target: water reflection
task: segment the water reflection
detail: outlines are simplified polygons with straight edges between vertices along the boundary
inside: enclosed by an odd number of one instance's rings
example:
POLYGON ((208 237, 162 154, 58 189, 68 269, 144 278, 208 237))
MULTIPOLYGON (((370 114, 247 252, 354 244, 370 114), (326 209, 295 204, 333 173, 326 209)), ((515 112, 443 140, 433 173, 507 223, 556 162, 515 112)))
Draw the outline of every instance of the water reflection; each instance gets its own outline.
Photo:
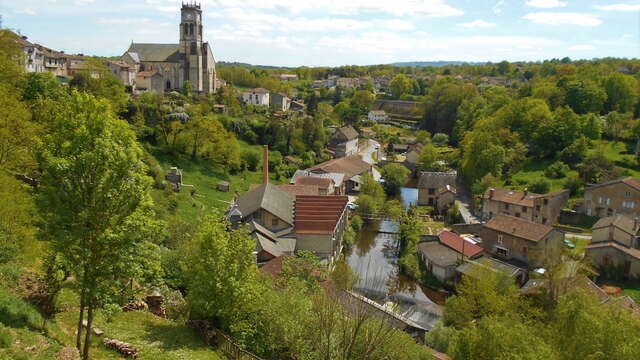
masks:
POLYGON ((401 187, 401 196, 405 209, 410 207, 411 205, 415 205, 417 204, 418 196, 418 189, 414 188, 403 187, 402 189, 401 187))

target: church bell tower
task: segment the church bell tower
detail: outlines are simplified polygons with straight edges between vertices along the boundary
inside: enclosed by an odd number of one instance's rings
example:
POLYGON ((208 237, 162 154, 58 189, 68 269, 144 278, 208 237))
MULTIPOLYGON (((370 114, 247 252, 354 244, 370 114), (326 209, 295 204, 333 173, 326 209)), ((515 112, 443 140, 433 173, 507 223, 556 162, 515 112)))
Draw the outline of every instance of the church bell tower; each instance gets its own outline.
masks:
POLYGON ((202 73, 203 65, 203 37, 202 14, 201 5, 194 3, 183 3, 181 10, 180 39, 180 51, 183 55, 185 60, 184 69, 184 80, 190 82, 193 90, 197 92, 203 91, 203 78, 202 73))

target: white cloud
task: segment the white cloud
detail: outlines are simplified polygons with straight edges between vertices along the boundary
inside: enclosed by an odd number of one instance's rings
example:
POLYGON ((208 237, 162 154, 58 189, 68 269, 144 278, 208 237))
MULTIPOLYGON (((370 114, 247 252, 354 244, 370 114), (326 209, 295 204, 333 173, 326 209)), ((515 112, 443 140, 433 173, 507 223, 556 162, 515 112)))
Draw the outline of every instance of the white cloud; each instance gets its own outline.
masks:
POLYGON ((409 15, 414 14, 428 16, 441 17, 463 15, 463 11, 448 4, 443 0, 398 0, 394 1, 384 0, 307 0, 303 1, 299 0, 214 0, 213 3, 217 8, 234 7, 240 7, 254 9, 265 9, 291 13, 315 12, 313 13, 324 12, 336 15, 353 15, 365 13, 385 13, 397 16, 409 15))
POLYGON ((528 6, 538 8, 552 8, 563 7, 567 6, 568 3, 564 1, 554 0, 530 0, 526 2, 527 7, 528 6))
POLYGON ((406 30, 414 30, 415 26, 411 23, 407 21, 396 19, 391 19, 393 20, 388 20, 383 22, 384 27, 388 28, 388 29, 401 31, 406 30))
POLYGON ((127 25, 146 24, 150 24, 152 23, 157 26, 158 24, 147 18, 101 18, 97 20, 97 24, 108 25, 127 25))
POLYGON ((459 26, 467 28, 489 28, 494 27, 497 25, 494 23, 490 23, 479 19, 468 23, 464 23, 458 24, 459 26))
POLYGON ((585 51, 594 50, 595 48, 594 46, 588 45, 576 45, 569 47, 570 52, 571 51, 585 51))
POLYGON ((631 4, 617 3, 619 4, 603 5, 595 5, 594 8, 605 11, 612 11, 631 12, 640 11, 640 4, 631 4))
POLYGON ((505 0, 500 0, 493 6, 492 11, 496 14, 500 14, 502 11, 502 7, 505 3, 505 0))
POLYGON ((27 8, 20 10, 16 11, 17 14, 30 15, 32 16, 37 14, 36 11, 31 8, 27 8))
POLYGON ((556 25, 574 25, 591 27, 600 25, 602 21, 593 15, 581 13, 570 13, 548 12, 539 12, 535 13, 530 13, 524 16, 523 18, 539 24, 556 25))

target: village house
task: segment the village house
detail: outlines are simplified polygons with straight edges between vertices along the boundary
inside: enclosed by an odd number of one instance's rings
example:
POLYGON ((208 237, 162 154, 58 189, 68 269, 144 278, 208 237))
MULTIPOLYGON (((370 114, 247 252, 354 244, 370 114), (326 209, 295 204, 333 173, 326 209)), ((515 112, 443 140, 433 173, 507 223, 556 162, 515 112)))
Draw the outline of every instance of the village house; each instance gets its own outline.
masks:
POLYGON ((294 74, 271 74, 270 77, 277 79, 281 81, 293 81, 298 80, 298 76, 294 74))
POLYGON ((293 184, 317 184, 320 188, 321 195, 326 189, 327 195, 335 194, 336 195, 342 195, 346 193, 344 178, 345 180, 345 175, 341 173, 326 173, 322 172, 318 173, 305 170, 297 170, 292 177, 290 183, 293 184), (321 179, 323 181, 313 181, 308 178, 321 179), (328 183, 333 185, 333 190, 327 187, 328 183))
POLYGON ((157 94, 161 94, 165 92, 162 89, 163 77, 156 71, 142 71, 136 73, 136 84, 135 89, 136 93, 151 92, 157 94))
POLYGON ((456 270, 458 277, 464 275, 477 279, 483 276, 483 271, 487 270, 499 273, 505 274, 511 278, 520 286, 524 285, 526 283, 528 276, 528 272, 527 270, 500 260, 485 254, 475 259, 465 259, 464 263, 458 266, 456 270))
POLYGON ((324 178, 320 177, 304 176, 300 176, 295 179, 295 184, 301 186, 315 186, 318 190, 318 195, 334 195, 336 190, 336 186, 334 181, 331 177, 324 178))
MULTIPOLYGON (((457 172, 453 171, 451 172, 422 172, 419 179, 418 186, 418 205, 423 206, 431 206, 438 209, 438 205, 439 192, 444 189, 455 189, 457 176, 457 172)), ((440 207, 444 206, 445 204, 441 202, 440 207)))
POLYGON ((368 120, 372 122, 380 122, 388 120, 388 116, 384 110, 370 110, 368 114, 368 120))
POLYGON ((628 277, 640 277, 640 219, 623 215, 618 215, 600 219, 592 228, 592 241, 586 248, 586 254, 591 257, 596 265, 603 268, 620 267, 624 275, 628 277))
POLYGON ((500 259, 519 262, 524 267, 539 267, 544 265, 545 260, 558 256, 563 245, 564 234, 550 226, 503 214, 499 214, 484 224, 479 234, 482 239, 482 246, 486 252, 500 259))
POLYGON ((415 172, 418 168, 420 161, 420 157, 424 146, 418 142, 417 144, 409 145, 406 152, 404 165, 409 169, 415 174, 415 172))
POLYGON ((248 225, 252 236, 256 239, 256 259, 259 264, 280 256, 293 254, 298 251, 305 250, 312 252, 323 260, 332 263, 339 252, 348 217, 348 196, 331 196, 305 195, 306 192, 317 190, 318 186, 300 185, 288 185, 276 186, 268 182, 268 151, 265 146, 263 153, 263 183, 253 187, 245 194, 237 198, 227 212, 230 222, 236 226, 243 224, 248 225))
POLYGON ((136 83, 136 69, 128 64, 124 62, 120 61, 108 61, 107 65, 111 74, 119 78, 123 82, 125 86, 129 86, 134 87, 136 83))
POLYGON ((289 110, 291 105, 291 99, 285 95, 280 93, 274 93, 269 95, 269 105, 271 110, 274 111, 285 112, 289 110))
POLYGON ((640 215, 640 181, 631 177, 624 178, 598 184, 589 184, 585 186, 583 212, 589 216, 605 217, 620 214, 625 214, 634 217, 640 215))
POLYGON ((334 158, 340 158, 345 157, 357 154, 358 150, 358 143, 359 135, 357 131, 351 126, 348 126, 337 129, 331 138, 328 144, 329 149, 334 152, 334 158))
POLYGON ((244 92, 242 98, 244 103, 253 105, 258 106, 269 106, 270 102, 270 96, 269 91, 263 88, 255 88, 251 90, 244 92))
POLYGON ((421 242, 417 245, 419 254, 421 259, 430 273, 440 281, 443 282, 454 279, 456 275, 456 268, 466 259, 476 259, 485 251, 479 246, 467 241, 455 233, 448 231, 442 231, 438 236, 424 236, 421 242))
POLYGON ((344 175, 344 194, 346 194, 359 191, 362 180, 362 175, 369 174, 377 181, 381 178, 380 173, 372 167, 372 165, 364 161, 357 155, 353 155, 342 158, 338 158, 319 164, 306 170, 309 172, 316 174, 327 174, 336 173, 344 175))
POLYGON ((483 194, 482 201, 482 215, 483 219, 488 220, 493 218, 499 214, 505 214, 543 224, 556 224, 559 216, 563 208, 565 208, 570 194, 568 190, 561 191, 545 194, 538 194, 532 193, 527 190, 522 191, 498 188, 490 188, 483 194))
POLYGON ((290 110, 296 112, 301 112, 305 111, 306 107, 305 102, 304 104, 303 100, 292 100, 290 104, 290 110))

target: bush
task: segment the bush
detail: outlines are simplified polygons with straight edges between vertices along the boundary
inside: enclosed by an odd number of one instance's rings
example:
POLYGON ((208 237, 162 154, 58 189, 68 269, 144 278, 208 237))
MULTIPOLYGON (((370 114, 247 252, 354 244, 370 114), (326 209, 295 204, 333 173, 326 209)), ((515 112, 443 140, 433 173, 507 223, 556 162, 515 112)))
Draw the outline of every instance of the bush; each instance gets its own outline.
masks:
POLYGON ((543 194, 544 194, 548 193, 551 187, 551 183, 543 178, 539 178, 529 183, 529 190, 534 193, 543 194))
POLYGON ((545 169, 544 174, 546 177, 551 178, 557 179, 565 177, 568 171, 570 170, 568 165, 560 161, 556 161, 545 169))
POLYGON ((574 174, 570 176, 565 180, 564 184, 564 188, 569 190, 571 195, 572 196, 573 196, 577 195, 579 191, 582 187, 584 185, 582 180, 579 176, 574 174))
POLYGON ((351 229, 352 227, 353 231, 358 232, 362 229, 364 221, 362 219, 359 215, 354 215, 351 220, 351 229))
POLYGON ((0 327, 0 349, 3 348, 9 348, 13 342, 12 337, 8 330, 4 328, 0 327))
POLYGON ((443 133, 437 133, 433 136, 432 141, 433 143, 439 146, 444 146, 448 145, 449 141, 449 136, 443 133))
POLYGON ((107 322, 111 322, 115 316, 121 313, 122 312, 122 308, 121 306, 117 304, 110 303, 103 306, 102 312, 105 316, 105 318, 107 322))
POLYGON ((251 171, 256 171, 261 161, 261 155, 259 151, 252 149, 246 149, 242 151, 241 157, 244 168, 245 168, 251 171))
POLYGON ((18 328, 29 328, 38 330, 42 330, 42 317, 38 311, 35 308, 18 297, 0 289, 0 322, 7 326, 18 328))

